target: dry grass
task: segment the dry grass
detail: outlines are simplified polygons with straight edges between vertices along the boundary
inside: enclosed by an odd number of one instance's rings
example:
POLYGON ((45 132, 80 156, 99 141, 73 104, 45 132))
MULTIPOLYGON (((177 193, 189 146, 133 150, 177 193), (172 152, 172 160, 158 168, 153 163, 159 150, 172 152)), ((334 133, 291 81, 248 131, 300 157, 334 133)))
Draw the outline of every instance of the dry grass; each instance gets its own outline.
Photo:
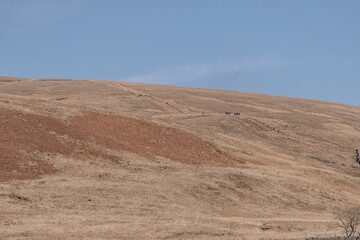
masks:
MULTIPOLYGON (((315 236, 339 236, 341 229, 334 228, 334 214, 339 207, 359 203, 360 168, 351 168, 353 164, 352 155, 360 139, 360 108, 324 102, 243 93, 100 81, 45 81, 20 79, 16 81, 0 81, 0 104, 1 114, 2 134, 0 146, 14 154, 24 149, 33 158, 20 157, 15 159, 21 166, 39 166, 30 163, 42 163, 55 171, 43 172, 41 177, 30 176, 31 180, 16 179, 0 183, 0 198, 1 210, 0 239, 232 239, 291 239, 315 236), (241 116, 225 115, 224 111, 241 112, 241 116), (38 144, 25 144, 38 138, 42 140, 38 144), (8 124, 9 118, 4 113, 10 114, 14 121, 8 124), (49 147, 62 146, 63 151, 49 147), (40 135, 35 133, 40 129, 45 129, 40 135), (213 164, 219 156, 220 164, 213 164), (8 146, 16 147, 13 153, 8 146)), ((3 163, 11 161, 2 154, 0 159, 3 163)), ((14 175, 22 172, 14 168, 14 175)))

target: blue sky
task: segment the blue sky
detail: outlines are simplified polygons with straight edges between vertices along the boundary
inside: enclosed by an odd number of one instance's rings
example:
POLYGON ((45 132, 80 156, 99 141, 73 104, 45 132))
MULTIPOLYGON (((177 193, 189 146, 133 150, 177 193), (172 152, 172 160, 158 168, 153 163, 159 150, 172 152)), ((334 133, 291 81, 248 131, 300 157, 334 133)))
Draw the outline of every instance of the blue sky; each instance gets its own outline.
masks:
POLYGON ((219 0, 89 0, 0 0, 0 75, 33 78, 64 78, 112 80, 240 91, 330 101, 360 106, 360 13, 360 1, 304 0, 263 1, 219 0))

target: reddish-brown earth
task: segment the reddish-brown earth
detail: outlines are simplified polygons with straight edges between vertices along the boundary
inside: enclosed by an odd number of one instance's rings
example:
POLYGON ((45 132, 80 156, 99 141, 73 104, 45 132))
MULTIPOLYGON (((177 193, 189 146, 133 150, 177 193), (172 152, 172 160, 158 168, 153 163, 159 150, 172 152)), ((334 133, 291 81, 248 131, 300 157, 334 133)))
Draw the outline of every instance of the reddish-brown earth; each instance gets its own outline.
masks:
POLYGON ((84 140, 89 142, 93 142, 100 146, 116 150, 132 152, 144 157, 159 156, 183 163, 190 164, 216 166, 225 166, 236 165, 239 161, 233 160, 218 152, 214 146, 197 137, 188 134, 182 131, 176 129, 137 119, 120 116, 95 113, 88 113, 83 116, 77 116, 73 118, 70 125, 71 131, 71 135, 78 139, 84 140))
POLYGON ((49 132, 56 132, 59 134, 65 134, 67 129, 63 122, 53 117, 27 113, 0 108, 0 149, 1 153, 0 176, 0 181, 5 181, 13 179, 28 179, 36 177, 40 175, 55 172, 49 164, 48 164, 35 157, 34 153, 39 152, 54 152, 68 155, 71 154, 72 150, 69 146, 64 146, 57 140, 56 136, 49 132))
POLYGON ((240 162, 219 153, 215 146, 196 137, 176 129, 137 119, 126 117, 92 112, 74 117, 65 122, 54 117, 28 113, 5 109, 0 109, 0 148, 2 155, 0 169, 0 181, 5 181, 13 179, 28 179, 55 172, 50 165, 35 156, 39 153, 60 154, 67 156, 74 156, 81 158, 97 157, 113 160, 115 157, 96 150, 90 146, 96 145, 105 148, 121 151, 127 151, 147 158, 157 156, 163 157, 186 164, 217 166, 234 166, 240 162))

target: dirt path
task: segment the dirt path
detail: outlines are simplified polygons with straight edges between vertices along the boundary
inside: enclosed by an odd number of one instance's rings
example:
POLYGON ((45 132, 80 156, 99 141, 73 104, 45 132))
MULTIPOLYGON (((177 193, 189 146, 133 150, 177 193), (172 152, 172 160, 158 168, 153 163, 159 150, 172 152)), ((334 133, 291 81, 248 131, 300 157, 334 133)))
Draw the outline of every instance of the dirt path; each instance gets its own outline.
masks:
POLYGON ((194 111, 199 112, 194 109, 190 109, 182 106, 178 104, 173 101, 165 100, 156 96, 152 95, 149 94, 145 92, 132 89, 128 87, 123 86, 121 83, 117 82, 107 81, 102 81, 106 84, 112 87, 117 88, 123 91, 131 93, 139 97, 145 98, 159 105, 163 108, 166 113, 179 114, 184 114, 193 113, 194 111))

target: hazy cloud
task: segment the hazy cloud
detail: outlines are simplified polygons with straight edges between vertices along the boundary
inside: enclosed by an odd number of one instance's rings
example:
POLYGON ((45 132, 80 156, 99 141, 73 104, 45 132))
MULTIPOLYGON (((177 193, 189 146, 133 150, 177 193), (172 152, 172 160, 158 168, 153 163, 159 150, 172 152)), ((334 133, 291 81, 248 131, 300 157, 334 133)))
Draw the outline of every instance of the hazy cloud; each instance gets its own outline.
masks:
POLYGON ((147 74, 135 76, 130 78, 125 79, 121 79, 121 81, 132 82, 144 83, 165 84, 169 84, 200 80, 213 77, 214 76, 228 76, 233 79, 239 76, 243 72, 253 71, 261 69, 273 68, 282 66, 286 63, 284 60, 277 58, 263 58, 261 59, 249 60, 245 60, 227 61, 208 63, 193 65, 182 66, 178 66, 167 68, 158 69, 154 71, 147 74))
POLYGON ((42 23, 65 18, 75 15, 79 13, 85 9, 89 1, 90 0, 64 0, 60 1, 48 0, 37 0, 33 1, 23 0, 4 0, 0 2, 0 14, 5 18, 9 19, 14 19, 24 21, 29 21, 38 23, 42 23))

